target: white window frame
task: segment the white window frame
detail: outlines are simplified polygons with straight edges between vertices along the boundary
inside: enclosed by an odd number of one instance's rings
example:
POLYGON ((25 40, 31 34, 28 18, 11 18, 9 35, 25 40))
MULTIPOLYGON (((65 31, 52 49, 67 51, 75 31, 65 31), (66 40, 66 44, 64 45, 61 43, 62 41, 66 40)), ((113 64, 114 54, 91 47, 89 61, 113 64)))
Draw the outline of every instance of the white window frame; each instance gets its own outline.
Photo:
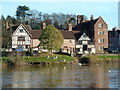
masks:
POLYGON ((98 39, 99 44, 100 43, 104 43, 104 38, 100 38, 102 39, 98 39))
POLYGON ((104 31, 99 31, 98 34, 100 35, 104 35, 104 31))
POLYGON ((98 28, 99 26, 100 28, 103 27, 103 24, 98 24, 98 28))
POLYGON ((21 32, 21 30, 22 30, 23 33, 24 31, 25 30, 21 29, 19 29, 19 32, 21 32))

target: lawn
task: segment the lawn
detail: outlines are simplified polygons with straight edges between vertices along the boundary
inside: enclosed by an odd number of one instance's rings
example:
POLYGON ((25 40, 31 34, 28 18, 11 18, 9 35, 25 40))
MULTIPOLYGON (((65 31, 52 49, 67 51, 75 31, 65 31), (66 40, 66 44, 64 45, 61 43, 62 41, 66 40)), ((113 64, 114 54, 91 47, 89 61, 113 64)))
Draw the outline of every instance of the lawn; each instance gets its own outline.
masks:
POLYGON ((96 56, 99 58, 104 59, 108 58, 112 59, 116 59, 120 58, 120 56, 105 56, 101 55, 103 56, 96 56))
MULTIPOLYGON (((67 55, 55 54, 52 55, 47 53, 43 53, 43 54, 38 55, 40 56, 27 56, 19 57, 19 61, 20 60, 24 61, 25 62, 54 62, 59 61, 60 62, 71 61, 78 60, 74 57, 68 56, 67 55)), ((18 60, 18 58, 16 57, 2 57, 2 62, 5 63, 9 61, 13 61, 18 60)))

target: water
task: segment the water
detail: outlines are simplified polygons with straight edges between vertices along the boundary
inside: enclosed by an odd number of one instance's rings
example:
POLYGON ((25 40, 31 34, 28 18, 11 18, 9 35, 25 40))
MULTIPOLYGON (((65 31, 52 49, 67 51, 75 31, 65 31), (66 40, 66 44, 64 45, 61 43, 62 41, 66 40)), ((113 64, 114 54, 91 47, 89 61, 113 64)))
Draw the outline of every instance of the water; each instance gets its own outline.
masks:
POLYGON ((3 68, 2 77, 2 87, 6 88, 10 87, 15 88, 48 88, 52 87, 57 88, 118 88, 118 65, 116 64, 107 64, 105 65, 91 65, 87 66, 71 65, 64 65, 46 66, 41 66, 43 67, 37 66, 27 66, 15 68, 11 68, 5 67, 3 68))

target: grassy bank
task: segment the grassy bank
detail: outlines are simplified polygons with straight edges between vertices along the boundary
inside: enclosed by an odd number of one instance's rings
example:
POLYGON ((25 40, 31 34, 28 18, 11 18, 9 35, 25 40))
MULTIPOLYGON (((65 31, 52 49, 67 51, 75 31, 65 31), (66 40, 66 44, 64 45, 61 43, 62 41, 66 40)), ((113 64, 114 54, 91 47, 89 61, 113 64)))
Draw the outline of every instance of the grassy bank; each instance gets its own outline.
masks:
POLYGON ((90 63, 118 63, 118 61, 120 57, 119 55, 102 55, 98 54, 100 55, 94 54, 96 55, 91 55, 80 57, 83 58, 89 58, 90 59, 90 63))
POLYGON ((48 53, 42 53, 44 54, 40 54, 39 56, 26 56, 20 57, 22 56, 16 57, 2 57, 2 63, 5 64, 12 63, 13 65, 16 64, 24 64, 39 63, 44 63, 42 62, 47 63, 54 63, 59 62, 57 63, 62 62, 72 62, 78 60, 74 57, 69 56, 65 55, 57 54, 52 54, 52 55, 48 53))

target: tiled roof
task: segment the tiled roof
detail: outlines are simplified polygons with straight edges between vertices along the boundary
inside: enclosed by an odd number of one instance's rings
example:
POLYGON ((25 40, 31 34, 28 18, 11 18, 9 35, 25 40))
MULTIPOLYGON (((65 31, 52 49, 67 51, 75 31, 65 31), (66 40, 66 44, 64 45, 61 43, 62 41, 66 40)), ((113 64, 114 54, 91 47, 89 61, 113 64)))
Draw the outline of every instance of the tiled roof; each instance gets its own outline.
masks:
POLYGON ((28 30, 26 31, 31 32, 32 30, 31 26, 29 25, 22 25, 28 30))
POLYGON ((42 30, 31 30, 32 39, 39 39, 40 35, 42 34, 42 30))
POLYGON ((62 34, 65 40, 66 39, 75 39, 74 33, 72 31, 66 30, 60 30, 60 31, 62 34))

